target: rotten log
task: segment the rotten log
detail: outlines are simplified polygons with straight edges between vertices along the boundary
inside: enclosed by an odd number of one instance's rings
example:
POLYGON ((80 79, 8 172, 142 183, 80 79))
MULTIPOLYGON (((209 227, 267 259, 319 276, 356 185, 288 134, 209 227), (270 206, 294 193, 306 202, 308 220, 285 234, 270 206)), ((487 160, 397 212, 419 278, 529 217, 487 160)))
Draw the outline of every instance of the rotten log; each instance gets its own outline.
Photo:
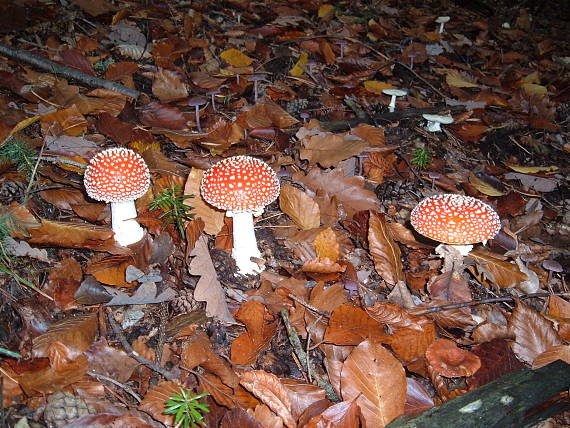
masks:
POLYGON ((1 44, 0 45, 0 54, 15 60, 24 62, 56 75, 62 76, 68 78, 74 79, 89 86, 97 88, 103 88, 114 91, 132 98, 136 100, 140 96, 140 92, 126 87, 118 83, 110 81, 86 74, 77 69, 58 64, 50 60, 33 54, 24 50, 17 49, 1 44))
POLYGON ((570 401, 567 394, 562 394, 570 388, 570 365, 559 360, 537 370, 524 369, 510 373, 479 388, 431 409, 412 419, 401 417, 389 424, 385 428, 423 428, 446 427, 477 428, 499 428, 512 427, 523 428, 530 427, 541 421, 570 409, 570 401))

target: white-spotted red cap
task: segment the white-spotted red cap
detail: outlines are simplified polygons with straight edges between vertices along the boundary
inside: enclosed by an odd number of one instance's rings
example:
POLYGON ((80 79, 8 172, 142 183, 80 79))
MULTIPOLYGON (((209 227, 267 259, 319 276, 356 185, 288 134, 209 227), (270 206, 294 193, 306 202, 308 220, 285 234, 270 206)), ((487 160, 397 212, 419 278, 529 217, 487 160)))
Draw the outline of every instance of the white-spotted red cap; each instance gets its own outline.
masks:
POLYGON ((419 233, 433 240, 447 244, 456 245, 463 245, 484 242, 492 238, 499 232, 501 225, 499 216, 491 206, 476 198, 455 194, 442 194, 429 197, 421 201, 411 212, 411 224, 419 233))
POLYGON ((130 149, 122 148, 111 148, 99 153, 91 159, 84 175, 84 182, 87 193, 93 199, 110 203, 131 201, 139 198, 146 193, 150 184, 150 175, 148 167, 142 157, 130 149))
POLYGON ((222 210, 233 212, 257 212, 262 211, 264 207, 277 199, 280 189, 280 184, 275 172, 265 162, 249 156, 237 156, 227 158, 217 163, 204 173, 201 183, 201 195, 210 204, 222 210))

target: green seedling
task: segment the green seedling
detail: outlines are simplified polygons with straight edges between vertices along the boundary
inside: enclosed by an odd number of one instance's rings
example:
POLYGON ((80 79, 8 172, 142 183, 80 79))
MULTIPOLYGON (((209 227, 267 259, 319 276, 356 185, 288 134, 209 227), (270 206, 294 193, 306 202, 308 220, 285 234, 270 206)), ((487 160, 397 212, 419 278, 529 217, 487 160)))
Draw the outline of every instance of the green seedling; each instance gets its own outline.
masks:
POLYGON ((198 425, 205 426, 204 417, 204 413, 209 413, 209 405, 200 403, 198 400, 209 394, 204 393, 193 395, 191 390, 180 388, 180 393, 173 394, 169 399, 165 401, 165 409, 163 414, 174 415, 174 420, 175 428, 182 428, 195 427, 198 425))
POLYGON ((426 169, 429 165, 431 161, 431 155, 429 149, 425 148, 419 148, 412 153, 413 157, 411 161, 415 168, 420 169, 418 170, 426 169))
POLYGON ((157 196, 152 200, 149 206, 149 211, 161 210, 164 212, 157 218, 164 219, 164 225, 165 227, 173 223, 183 239, 185 236, 185 222, 193 218, 194 214, 190 213, 193 207, 184 203, 185 200, 194 197, 194 195, 184 195, 179 186, 173 185, 166 188, 157 196))
POLYGON ((15 138, 8 141, 4 146, 0 148, 0 161, 13 163, 19 171, 24 171, 29 178, 32 175, 38 158, 37 152, 24 141, 15 138))

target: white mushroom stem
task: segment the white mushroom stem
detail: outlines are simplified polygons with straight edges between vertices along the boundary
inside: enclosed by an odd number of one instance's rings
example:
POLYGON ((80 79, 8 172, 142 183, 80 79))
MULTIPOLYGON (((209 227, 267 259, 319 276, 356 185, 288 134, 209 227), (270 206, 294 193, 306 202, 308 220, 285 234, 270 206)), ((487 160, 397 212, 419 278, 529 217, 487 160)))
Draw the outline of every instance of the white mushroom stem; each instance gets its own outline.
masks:
POLYGON ((253 258, 261 258, 261 254, 258 248, 253 224, 253 214, 250 212, 241 212, 239 213, 227 212, 226 215, 233 218, 233 246, 232 255, 236 263, 239 273, 244 275, 249 274, 255 274, 260 272, 264 269, 250 259, 253 258))
POLYGON ((440 132, 441 130, 441 123, 436 121, 432 121, 428 120, 427 123, 426 129, 431 132, 440 132))
POLYGON ((127 246, 141 240, 144 235, 144 229, 136 222, 137 213, 134 201, 128 201, 122 202, 111 203, 112 230, 115 234, 114 239, 122 246, 127 246))
POLYGON ((391 99, 390 103, 388 107, 389 108, 389 112, 395 112, 396 102, 397 95, 391 95, 391 99))

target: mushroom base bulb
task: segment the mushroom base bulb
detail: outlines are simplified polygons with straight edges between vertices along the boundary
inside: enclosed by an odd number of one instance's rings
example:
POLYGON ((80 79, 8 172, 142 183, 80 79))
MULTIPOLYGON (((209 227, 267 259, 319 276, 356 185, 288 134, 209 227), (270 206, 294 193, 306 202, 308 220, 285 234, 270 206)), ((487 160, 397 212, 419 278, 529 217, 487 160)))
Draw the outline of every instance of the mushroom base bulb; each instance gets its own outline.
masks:
POLYGON ((236 263, 239 273, 244 275, 260 273, 264 269, 251 260, 251 258, 261 258, 261 254, 257 246, 253 223, 253 215, 249 212, 243 212, 237 213, 227 212, 227 216, 233 218, 233 246, 232 255, 236 263))
POLYGON ((136 220, 137 214, 134 200, 125 202, 111 203, 112 230, 114 231, 115 235, 114 237, 118 244, 122 246, 128 246, 141 240, 145 234, 144 229, 140 226, 136 220))

